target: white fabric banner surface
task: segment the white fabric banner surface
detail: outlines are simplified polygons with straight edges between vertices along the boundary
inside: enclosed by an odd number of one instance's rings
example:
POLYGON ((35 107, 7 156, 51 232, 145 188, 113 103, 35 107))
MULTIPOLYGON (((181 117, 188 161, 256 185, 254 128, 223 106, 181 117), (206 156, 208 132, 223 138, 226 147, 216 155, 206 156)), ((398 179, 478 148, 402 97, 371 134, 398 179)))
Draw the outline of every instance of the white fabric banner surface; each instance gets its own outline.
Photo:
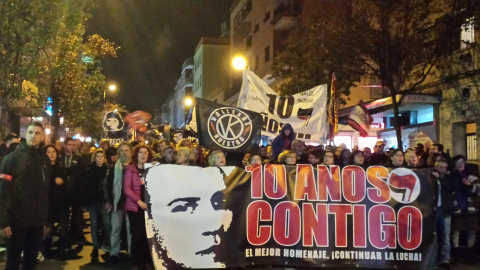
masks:
POLYGON ((249 70, 244 70, 242 88, 239 97, 237 107, 257 112, 263 115, 263 120, 262 135, 273 136, 277 136, 284 124, 289 123, 297 134, 297 138, 307 142, 322 143, 326 143, 328 134, 327 113, 327 85, 321 85, 300 93, 291 96, 283 97, 276 94, 264 81, 249 70))

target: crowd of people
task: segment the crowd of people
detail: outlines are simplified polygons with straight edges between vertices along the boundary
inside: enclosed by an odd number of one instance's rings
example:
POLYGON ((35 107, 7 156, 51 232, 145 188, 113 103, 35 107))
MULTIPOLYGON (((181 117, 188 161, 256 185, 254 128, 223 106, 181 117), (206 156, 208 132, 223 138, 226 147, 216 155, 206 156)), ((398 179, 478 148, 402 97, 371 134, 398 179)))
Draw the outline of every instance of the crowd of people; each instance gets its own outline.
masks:
POLYGON ((427 150, 420 144, 403 152, 397 149, 385 149, 385 143, 379 139, 371 150, 368 146, 360 150, 356 145, 350 150, 343 144, 336 146, 327 145, 307 146, 302 140, 296 139, 294 131, 287 123, 269 146, 260 146, 257 152, 241 154, 205 149, 194 140, 182 139, 176 142, 165 140, 155 140, 148 144, 141 140, 110 145, 108 140, 102 140, 97 146, 68 137, 62 142, 43 146, 41 134, 44 128, 38 124, 30 124, 27 130, 26 140, 21 142, 16 134, 9 135, 5 145, 0 146, 3 157, 0 168, 0 226, 7 239, 7 269, 18 269, 23 251, 23 269, 33 269, 39 250, 46 257, 61 257, 74 245, 84 246, 87 242, 84 235, 85 222, 84 212, 89 212, 93 250, 91 254, 92 260, 98 260, 100 249, 108 253, 108 262, 116 265, 121 259, 122 242, 135 269, 154 269, 148 246, 144 216, 148 206, 145 197, 145 164, 154 163, 204 167, 233 165, 244 166, 269 163, 290 165, 301 164, 340 166, 356 165, 365 168, 376 165, 392 168, 430 168, 433 181, 435 218, 439 248, 438 261, 441 265, 447 267, 458 259, 460 252, 460 233, 465 232, 470 255, 477 254, 474 250, 479 216, 475 202, 480 195, 480 181, 466 168, 466 157, 458 155, 452 158, 445 152, 441 144, 433 144, 427 150), (47 187, 48 200, 44 201, 38 193, 47 187), (41 246, 29 244, 32 239, 40 240, 41 246), (11 181, 10 174, 23 179, 11 181), (41 178, 33 184, 28 179, 41 178), (38 170, 30 163, 41 164, 38 170), (13 187, 22 192, 9 192, 13 187), (53 243, 54 235, 58 235, 57 241, 53 243), (46 175, 50 175, 50 179, 42 179, 46 175))

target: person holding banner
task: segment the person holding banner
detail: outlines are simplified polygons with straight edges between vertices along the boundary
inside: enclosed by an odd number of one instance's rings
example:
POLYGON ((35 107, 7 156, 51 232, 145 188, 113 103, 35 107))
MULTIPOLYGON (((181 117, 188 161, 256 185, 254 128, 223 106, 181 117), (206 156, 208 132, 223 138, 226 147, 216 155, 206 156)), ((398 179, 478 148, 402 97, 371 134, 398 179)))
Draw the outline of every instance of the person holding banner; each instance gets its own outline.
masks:
POLYGON ((139 145, 134 148, 132 156, 132 161, 127 168, 124 175, 123 186, 123 190, 126 196, 125 209, 129 218, 131 235, 132 235, 131 248, 131 254, 132 266, 139 269, 143 267, 152 265, 152 260, 148 245, 145 223, 145 212, 148 206, 145 202, 145 164, 151 162, 153 158, 152 150, 147 145, 139 145))
POLYGON ((335 165, 335 157, 333 152, 327 150, 324 155, 323 162, 322 164, 325 165, 329 166, 331 165, 335 165))
POLYGON ((179 165, 183 165, 188 166, 191 164, 190 159, 191 152, 189 148, 184 147, 180 147, 177 151, 177 158, 176 164, 179 165))
POLYGON ((349 159, 350 161, 350 165, 355 165, 363 168, 367 170, 368 166, 365 166, 365 157, 363 152, 359 150, 354 150, 351 154, 349 159))
POLYGON ((262 165, 262 159, 260 155, 258 154, 252 154, 249 160, 249 165, 256 165, 254 164, 262 165))
POLYGON ((285 150, 279 155, 278 160, 280 164, 291 165, 295 165, 297 162, 297 154, 294 152, 290 150, 285 150))
MULTIPOLYGON (((453 199, 454 193, 453 184, 447 171, 448 171, 448 162, 443 159, 435 163, 435 169, 431 174, 434 179, 433 185, 435 190, 435 220, 437 231, 437 236, 439 247, 439 262, 441 267, 445 268, 449 268, 450 264, 451 242, 450 244, 451 221, 451 217, 453 206, 453 199)), ((415 152, 411 151, 408 153, 412 153, 416 158, 415 152)))
POLYGON ((403 151, 402 151, 398 149, 393 149, 395 150, 390 151, 389 158, 386 164, 384 165, 387 167, 394 167, 392 168, 402 167, 404 162, 404 156, 403 151))

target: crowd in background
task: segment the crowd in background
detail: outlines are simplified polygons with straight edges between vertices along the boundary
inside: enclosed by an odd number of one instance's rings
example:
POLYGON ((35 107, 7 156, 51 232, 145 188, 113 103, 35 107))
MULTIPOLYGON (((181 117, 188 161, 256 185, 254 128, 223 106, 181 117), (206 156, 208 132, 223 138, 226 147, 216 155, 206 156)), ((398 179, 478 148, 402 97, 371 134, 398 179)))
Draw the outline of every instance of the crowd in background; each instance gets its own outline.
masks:
MULTIPOLYGON (((480 194, 480 181, 466 168, 466 157, 458 155, 452 158, 444 152, 442 144, 434 144, 427 148, 420 144, 403 152, 397 149, 385 149, 385 143, 379 139, 372 149, 368 147, 347 149, 345 145, 307 145, 302 140, 296 139, 294 131, 287 123, 276 138, 268 146, 260 146, 257 152, 241 154, 205 149, 194 140, 182 139, 174 143, 166 140, 122 142, 118 145, 110 145, 108 140, 102 140, 97 146, 68 137, 62 142, 58 141, 54 144, 43 146, 44 151, 53 167, 50 179, 48 224, 42 250, 44 257, 61 257, 75 245, 81 246, 87 244, 84 234, 85 223, 84 212, 89 212, 93 250, 91 254, 92 260, 98 260, 100 249, 108 254, 108 263, 115 264, 122 260, 120 255, 122 246, 129 255, 134 268, 141 268, 153 269, 145 229, 144 212, 148 207, 144 196, 145 186, 145 163, 175 164, 200 167, 233 165, 244 166, 269 163, 290 165, 301 164, 340 166, 356 165, 366 169, 370 166, 379 165, 389 168, 430 168, 433 183, 438 244, 438 262, 446 268, 457 260, 461 251, 461 232, 465 232, 466 245, 473 261, 476 253, 474 249, 479 217, 476 203, 480 194), (53 244, 54 235, 58 235, 57 241, 53 244)), ((16 134, 9 134, 0 148, 0 152, 2 156, 14 150, 20 139, 16 134)))

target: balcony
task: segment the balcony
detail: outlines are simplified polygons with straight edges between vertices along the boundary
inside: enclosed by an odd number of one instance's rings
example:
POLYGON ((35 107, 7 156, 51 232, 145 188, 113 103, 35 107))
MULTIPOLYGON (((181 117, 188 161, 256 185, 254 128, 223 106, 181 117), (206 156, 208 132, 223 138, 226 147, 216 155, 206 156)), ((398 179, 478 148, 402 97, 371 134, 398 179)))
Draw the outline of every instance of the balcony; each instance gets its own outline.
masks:
POLYGON ((274 30, 280 31, 284 31, 289 30, 295 26, 298 22, 297 20, 302 11, 302 7, 300 1, 296 0, 284 0, 275 7, 274 12, 272 23, 274 26, 274 30))
POLYGON ((183 62, 182 69, 182 71, 186 69, 187 68, 193 69, 194 62, 193 57, 191 57, 187 59, 183 62))
POLYGON ((233 30, 236 31, 245 31, 245 28, 249 28, 251 27, 251 23, 247 18, 250 13, 252 8, 252 4, 251 0, 249 0, 242 8, 234 18, 233 21, 233 30))

